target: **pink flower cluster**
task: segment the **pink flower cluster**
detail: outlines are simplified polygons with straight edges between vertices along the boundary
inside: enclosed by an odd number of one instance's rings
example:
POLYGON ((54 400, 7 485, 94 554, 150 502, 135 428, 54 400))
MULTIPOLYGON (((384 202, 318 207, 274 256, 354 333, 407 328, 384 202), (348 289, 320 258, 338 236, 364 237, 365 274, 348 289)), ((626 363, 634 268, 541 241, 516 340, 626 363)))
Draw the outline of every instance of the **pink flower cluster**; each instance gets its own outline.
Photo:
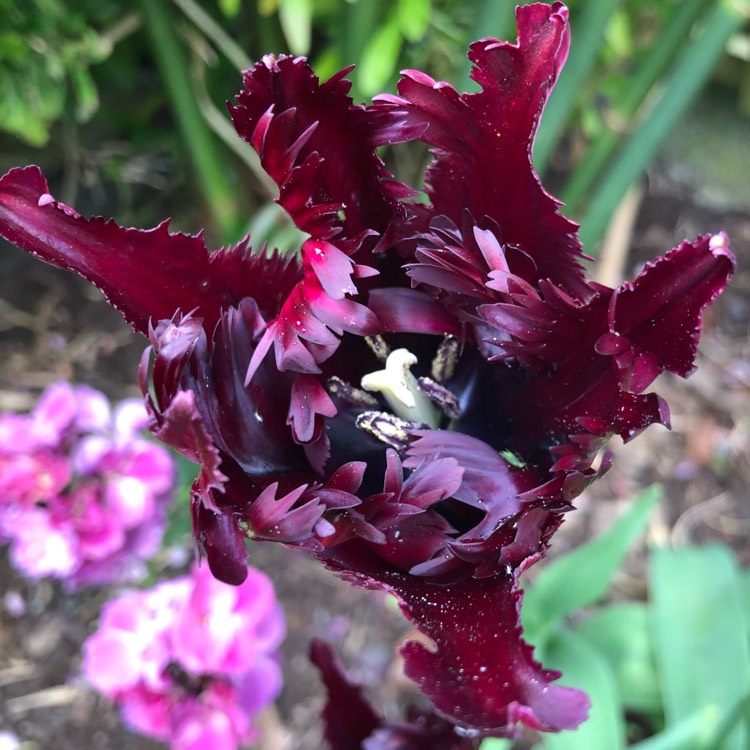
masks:
POLYGON ((120 705, 125 722, 137 731, 169 743, 174 750, 233 750, 258 736, 252 718, 277 697, 282 681, 277 650, 286 630, 283 615, 270 580, 257 570, 249 569, 247 579, 238 588, 215 580, 206 566, 195 566, 189 576, 161 583, 151 590, 127 593, 105 605, 99 629, 84 645, 83 673, 93 686, 120 705))
POLYGON ((104 394, 89 387, 60 382, 48 387, 30 415, 10 413, 0 416, 0 541, 10 542, 12 559, 16 567, 32 578, 52 576, 64 579, 69 588, 138 578, 143 571, 143 562, 159 549, 166 520, 166 507, 174 485, 175 467, 168 451, 140 436, 149 418, 140 399, 124 400, 113 410, 104 394))

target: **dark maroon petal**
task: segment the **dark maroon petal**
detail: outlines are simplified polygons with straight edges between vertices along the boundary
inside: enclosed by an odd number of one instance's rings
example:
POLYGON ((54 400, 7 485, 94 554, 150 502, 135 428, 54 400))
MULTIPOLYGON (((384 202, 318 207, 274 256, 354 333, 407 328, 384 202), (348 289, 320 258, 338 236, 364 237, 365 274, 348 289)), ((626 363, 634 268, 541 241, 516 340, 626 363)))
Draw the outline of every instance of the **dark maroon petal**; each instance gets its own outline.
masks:
POLYGON ((212 574, 219 580, 232 585, 239 585, 247 578, 247 550, 242 536, 232 515, 221 512, 214 512, 208 507, 205 498, 200 496, 203 490, 194 490, 192 497, 193 525, 196 542, 205 553, 212 574))
POLYGON ((324 737, 332 750, 361 750, 364 742, 384 721, 383 717, 373 708, 363 694, 361 686, 355 683, 348 678, 341 663, 331 648, 323 641, 315 639, 310 643, 310 659, 320 672, 328 694, 328 699, 322 713, 324 725, 324 737))
POLYGON ((252 252, 245 241, 230 249, 209 253, 202 237, 168 232, 168 221, 151 230, 128 229, 98 217, 87 220, 49 195, 47 182, 37 167, 12 170, 0 180, 0 235, 52 265, 75 271, 97 286, 135 329, 147 335, 149 320, 169 319, 179 310, 202 317, 208 330, 212 329, 224 308, 237 305, 244 297, 253 297, 267 317, 278 315, 282 303, 301 276, 301 270, 294 257, 252 252))
POLYGON ((256 538, 282 541, 288 543, 304 541, 313 536, 315 524, 319 521, 326 507, 316 500, 297 505, 307 486, 301 486, 281 498, 276 497, 278 484, 274 483, 267 486, 250 505, 245 518, 252 536, 256 538))
POLYGON ((368 306, 381 323, 384 332, 403 332, 460 335, 461 326, 458 320, 444 307, 419 290, 395 287, 374 289, 369 293, 368 306))
MULTIPOLYGON (((254 339, 264 324, 253 299, 246 298, 237 309, 228 308, 214 331, 213 348, 209 350, 207 337, 198 320, 190 317, 160 322, 151 335, 155 355, 151 370, 151 378, 155 400, 151 405, 156 424, 160 425, 174 398, 182 391, 192 392, 196 407, 208 433, 219 450, 231 458, 246 472, 254 476, 297 470, 307 465, 303 453, 290 437, 287 420, 293 377, 276 371, 271 360, 261 363, 253 381, 245 386, 244 378, 247 365, 255 350, 254 339)), ((140 382, 145 396, 150 392, 144 371, 143 363, 140 382)), ((175 431, 164 435, 164 439, 179 441, 179 433, 175 431)))
POLYGON ((586 719, 589 703, 585 694, 577 690, 551 684, 559 675, 544 669, 533 658, 533 649, 522 640, 519 619, 520 595, 513 574, 481 580, 472 579, 450 586, 435 586, 417 578, 394 576, 388 581, 400 598, 404 612, 434 642, 435 650, 430 650, 415 642, 410 642, 402 649, 406 674, 417 682, 439 711, 457 724, 488 734, 511 736, 518 721, 533 728, 548 732, 574 728, 586 719))
POLYGON ((319 247, 319 242, 308 241, 308 251, 303 255, 304 277, 291 292, 276 319, 270 322, 249 363, 245 382, 250 382, 270 348, 274 347, 277 370, 309 374, 321 373, 319 365, 330 357, 338 348, 340 335, 347 331, 362 336, 377 334, 383 329, 376 316, 369 308, 344 296, 351 289, 357 290, 348 274, 354 274, 362 266, 351 266, 340 250, 325 242, 327 250, 319 247), (330 296, 321 283, 321 275, 337 296, 330 296), (333 266, 331 270, 326 269, 326 256, 332 260, 333 266), (322 259, 317 258, 316 247, 321 250, 322 259))
POLYGON ((208 254, 202 237, 169 233, 167 221, 151 231, 125 229, 101 218, 85 219, 50 196, 47 183, 37 166, 11 170, 0 181, 0 234, 8 240, 53 265, 75 271, 97 286, 135 329, 146 335, 150 319, 170 318, 178 308, 186 313, 197 308, 203 316, 216 317, 218 308, 217 289, 211 283, 208 254))
POLYGON ((499 519, 509 517, 518 510, 515 486, 510 475, 507 464, 492 447, 480 440, 465 434, 446 430, 416 431, 417 439, 410 445, 404 467, 416 469, 427 466, 439 457, 451 457, 462 471, 460 486, 451 494, 458 500, 487 513, 493 518, 493 526, 499 519))
POLYGON ((173 398, 164 413, 160 415, 158 427, 152 429, 155 436, 201 467, 200 474, 194 483, 193 490, 196 500, 200 500, 206 508, 218 512, 211 491, 223 492, 223 488, 227 478, 220 470, 221 459, 218 451, 197 408, 193 391, 180 391, 173 398))
POLYGON ((253 299, 245 299, 237 309, 229 308, 222 317, 214 335, 213 349, 204 367, 196 366, 191 375, 191 386, 200 397, 202 410, 212 421, 212 430, 221 449, 232 457, 250 475, 261 475, 278 471, 287 471, 304 465, 304 459, 290 437, 287 422, 288 405, 292 386, 292 377, 277 372, 270 360, 262 364, 251 384, 244 383, 246 369, 255 349, 254 338, 260 331, 257 308, 253 299))
POLYGON ((487 215, 501 230, 500 242, 519 247, 536 262, 538 278, 550 278, 576 295, 585 293, 581 264, 581 247, 576 235, 577 225, 560 215, 558 204, 542 187, 531 163, 532 143, 541 111, 566 57, 569 44, 568 12, 562 4, 525 6, 517 8, 518 45, 488 39, 473 43, 468 56, 475 65, 471 75, 482 87, 481 93, 460 95, 447 83, 437 83, 419 71, 408 71, 398 86, 402 101, 390 96, 380 100, 380 106, 392 113, 399 110, 405 123, 405 136, 422 130, 421 140, 436 148, 435 159, 426 173, 427 192, 433 204, 432 216, 445 215, 460 227, 466 209, 479 223, 487 215))
MULTIPOLYGON (((441 501, 457 495, 462 487, 465 471, 453 455, 441 458, 435 458, 416 467, 404 484, 399 501, 424 509, 428 508, 441 501)), ((408 461, 403 465, 411 466, 408 461)))
POLYGON ((312 641, 310 648, 310 659, 319 670, 329 696, 322 713, 324 724, 324 736, 331 750, 475 750, 480 739, 463 736, 456 732, 455 726, 431 712, 408 709, 406 722, 387 722, 371 705, 363 693, 362 688, 348 677, 341 663, 328 644, 316 639, 312 641))
POLYGON ((242 242, 236 246, 211 252, 209 256, 209 276, 211 280, 211 291, 222 309, 239 306, 242 300, 248 297, 254 299, 264 319, 269 320, 277 316, 293 288, 302 279, 302 267, 294 253, 283 254, 276 250, 267 253, 265 247, 253 252, 246 243, 242 242))
MULTIPOLYGON (((334 299, 342 299, 347 295, 357 294, 358 290, 352 279, 355 269, 353 261, 333 244, 319 240, 308 240, 303 245, 301 251, 305 267, 309 267, 316 276, 326 294, 334 299)), ((377 271, 364 266, 357 267, 361 275, 376 275, 377 271)))
MULTIPOLYGON (((533 658, 533 649, 523 640, 519 614, 521 594, 517 587, 517 574, 541 556, 541 549, 525 559, 514 569, 510 564, 500 573, 483 579, 465 578, 455 583, 437 585, 417 576, 396 571, 361 546, 351 543, 329 548, 318 555, 334 572, 354 584, 366 588, 383 588, 398 596, 403 613, 435 644, 433 650, 411 641, 402 649, 406 674, 417 683, 442 716, 475 735, 514 736, 518 722, 543 731, 573 729, 586 719, 590 701, 581 691, 552 684, 559 674, 545 669, 533 658)), ((519 532, 519 554, 527 552, 540 539, 536 529, 525 526, 519 532)), ((544 530, 539 543, 544 548, 557 523, 544 530)))
POLYGON ((606 352, 622 363, 619 367, 623 387, 638 394, 645 389, 659 373, 666 370, 686 378, 692 372, 701 329, 703 311, 725 288, 733 272, 735 264, 726 234, 703 236, 694 242, 684 242, 664 256, 648 264, 631 285, 627 283, 614 292, 610 306, 608 338, 598 340, 597 347, 608 346, 606 352), (619 339, 618 345, 614 345, 611 338, 614 333, 619 339))
POLYGON ((310 375, 295 375, 293 382, 287 424, 292 427, 292 433, 296 442, 305 443, 312 441, 322 428, 322 416, 333 417, 337 412, 335 406, 325 390, 315 377, 310 375))
POLYGON ((290 214, 299 228, 318 239, 353 238, 368 229, 382 234, 395 216, 404 216, 404 210, 396 199, 410 191, 394 182, 376 152, 384 120, 361 106, 354 105, 348 94, 351 84, 344 76, 348 68, 322 84, 304 59, 269 55, 243 74, 244 90, 236 98, 237 104, 229 108, 238 133, 258 151, 262 165, 280 188, 279 202, 290 214))

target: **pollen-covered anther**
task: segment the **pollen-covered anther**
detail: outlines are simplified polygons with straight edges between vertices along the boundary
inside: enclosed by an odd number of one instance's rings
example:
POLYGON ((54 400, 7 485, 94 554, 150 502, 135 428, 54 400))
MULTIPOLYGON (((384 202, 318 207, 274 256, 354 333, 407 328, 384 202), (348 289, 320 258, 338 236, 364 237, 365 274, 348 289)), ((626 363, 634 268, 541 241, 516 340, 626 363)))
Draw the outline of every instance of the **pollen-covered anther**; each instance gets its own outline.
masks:
POLYGON ((386 412, 370 411, 359 414, 354 422, 356 426, 382 442, 392 447, 402 454, 409 446, 410 442, 409 433, 415 430, 425 429, 429 426, 421 422, 405 420, 386 412))
POLYGON ((459 417, 461 413, 461 409, 459 401, 455 394, 444 386, 427 377, 420 377, 417 380, 421 392, 427 396, 433 404, 439 408, 446 416, 452 419, 459 417))
POLYGON ((330 394, 343 400, 352 405, 370 409, 377 408, 379 404, 377 398, 363 390, 358 388, 336 376, 332 376, 327 381, 326 386, 330 394))
POLYGON ((416 356, 406 349, 402 348, 393 351, 388 356, 384 369, 365 375, 361 381, 361 387, 368 391, 381 393, 397 416, 407 420, 422 422, 433 428, 439 427, 440 415, 427 397, 421 390, 410 368, 418 362, 416 356))
POLYGON ((390 348, 382 336, 378 335, 373 336, 368 336, 364 337, 364 340, 367 345, 375 355, 378 360, 385 363, 390 353, 390 348))
POLYGON ((460 349, 460 341, 456 336, 450 335, 446 335, 441 343, 431 364, 431 373, 432 379, 438 383, 443 383, 450 379, 453 375, 458 361, 458 357, 460 349))

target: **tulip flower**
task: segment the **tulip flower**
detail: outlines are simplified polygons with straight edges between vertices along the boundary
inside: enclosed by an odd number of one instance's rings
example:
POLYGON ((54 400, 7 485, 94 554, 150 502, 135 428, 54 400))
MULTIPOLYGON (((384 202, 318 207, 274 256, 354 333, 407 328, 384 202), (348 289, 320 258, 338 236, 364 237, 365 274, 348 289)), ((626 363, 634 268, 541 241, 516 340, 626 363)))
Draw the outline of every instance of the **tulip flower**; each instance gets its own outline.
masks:
POLYGON ((191 494, 195 537, 217 578, 240 584, 245 574, 245 539, 269 540, 305 550, 354 585, 388 590, 398 597, 404 614, 434 642, 432 650, 412 642, 404 648, 405 668, 443 717, 466 730, 489 735, 512 734, 519 721, 544 732, 573 728, 586 717, 588 700, 581 692, 555 684, 558 674, 542 668, 521 636, 519 575, 541 557, 576 497, 611 464, 604 445, 612 434, 630 440, 652 423, 669 424, 668 405, 647 388, 661 371, 685 376, 692 372, 704 309, 724 288, 735 265, 722 232, 685 242, 646 266, 636 279, 614 289, 587 280, 576 224, 561 215, 558 201, 544 190, 530 160, 534 136, 544 104, 567 56, 570 36, 564 5, 527 5, 517 9, 518 43, 483 39, 468 50, 479 92, 465 95, 419 71, 405 71, 396 95, 377 96, 371 106, 352 103, 345 70, 322 84, 305 59, 268 55, 243 74, 244 87, 230 110, 237 131, 255 150, 279 190, 278 202, 307 237, 298 255, 251 250, 248 241, 209 253, 202 237, 171 233, 166 223, 148 231, 126 229, 100 218, 86 219, 54 198, 38 168, 14 169, 0 181, 0 234, 48 262, 75 270, 99 287, 132 326, 151 340, 139 372, 154 434, 201 466, 191 494), (419 140, 432 149, 422 192, 398 182, 381 161, 378 148, 419 140))

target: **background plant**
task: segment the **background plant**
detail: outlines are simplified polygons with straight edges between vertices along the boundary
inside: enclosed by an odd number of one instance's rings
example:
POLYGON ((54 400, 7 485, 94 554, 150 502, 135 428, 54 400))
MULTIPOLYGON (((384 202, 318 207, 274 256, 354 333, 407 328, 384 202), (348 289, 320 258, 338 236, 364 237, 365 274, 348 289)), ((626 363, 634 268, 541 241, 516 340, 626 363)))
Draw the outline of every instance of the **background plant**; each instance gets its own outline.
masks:
MULTIPOLYGON (((525 592, 523 616, 526 633, 544 663, 563 672, 565 683, 586 690, 593 702, 589 720, 576 731, 545 736, 536 747, 558 750, 593 750, 632 747, 641 750, 740 750, 746 746, 750 730, 750 572, 740 569, 730 549, 724 546, 651 547, 649 554, 648 601, 607 601, 607 592, 628 551, 643 532, 661 493, 659 486, 643 491, 624 515, 599 536, 544 566, 525 592)), ((486 739, 481 750, 509 750, 514 746, 510 740, 486 739)))
MULTIPOLYGON (((264 178, 262 192, 250 187, 261 171, 246 145, 238 142, 225 116, 224 102, 236 91, 238 72, 269 51, 308 55, 322 78, 353 63, 359 67, 352 93, 359 100, 393 88, 400 68, 424 68, 464 90, 470 67, 463 52, 473 39, 489 36, 507 38, 514 32, 513 4, 488 0, 407 0, 376 3, 359 0, 223 0, 217 4, 192 0, 146 0, 134 6, 121 0, 71 5, 67 0, 4 0, 7 22, 0 40, 1 129, 32 146, 43 146, 53 134, 71 145, 61 169, 68 194, 82 186, 96 202, 96 188, 116 183, 131 187, 131 195, 117 195, 118 203, 155 220, 167 207, 189 226, 201 226, 204 207, 219 237, 229 242, 251 227, 255 236, 282 245, 295 236, 269 202, 273 194, 264 178), (95 111, 97 121, 86 125, 95 111)), ((594 251, 623 196, 638 180, 719 62, 740 54, 743 27, 750 12, 748 0, 656 0, 605 0, 595 3, 569 2, 574 42, 567 65, 548 106, 534 151, 538 172, 551 172, 571 217, 582 222, 582 236, 589 252, 594 251)), ((733 82, 742 98, 747 74, 738 73, 733 82)), ((35 157, 41 161, 57 159, 52 149, 35 157)), ((395 167, 409 170, 408 161, 395 167)))

